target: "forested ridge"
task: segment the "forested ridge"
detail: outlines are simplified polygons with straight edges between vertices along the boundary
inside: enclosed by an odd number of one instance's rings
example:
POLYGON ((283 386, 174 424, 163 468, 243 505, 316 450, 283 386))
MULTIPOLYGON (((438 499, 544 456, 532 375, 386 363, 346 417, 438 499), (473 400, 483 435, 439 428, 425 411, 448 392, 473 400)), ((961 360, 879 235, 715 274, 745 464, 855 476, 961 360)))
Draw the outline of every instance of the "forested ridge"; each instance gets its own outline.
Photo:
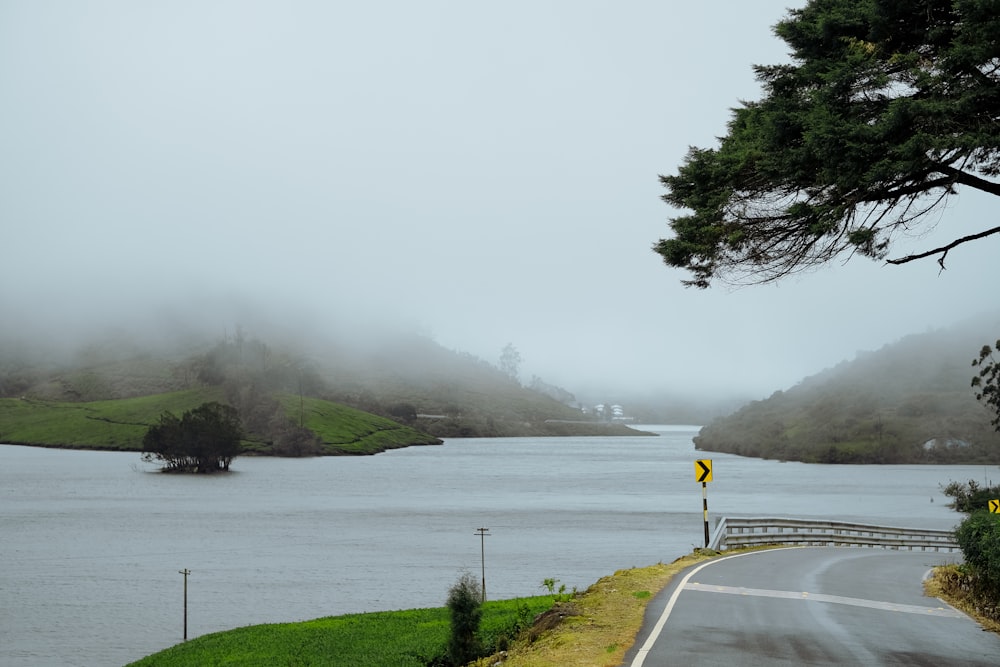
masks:
POLYGON ((772 459, 832 463, 1000 463, 1000 437, 990 424, 991 413, 977 401, 970 385, 974 372, 971 362, 981 347, 1000 326, 996 316, 910 336, 875 351, 859 353, 855 358, 807 378, 788 390, 775 392, 768 399, 753 402, 703 428, 694 441, 698 449, 772 459))

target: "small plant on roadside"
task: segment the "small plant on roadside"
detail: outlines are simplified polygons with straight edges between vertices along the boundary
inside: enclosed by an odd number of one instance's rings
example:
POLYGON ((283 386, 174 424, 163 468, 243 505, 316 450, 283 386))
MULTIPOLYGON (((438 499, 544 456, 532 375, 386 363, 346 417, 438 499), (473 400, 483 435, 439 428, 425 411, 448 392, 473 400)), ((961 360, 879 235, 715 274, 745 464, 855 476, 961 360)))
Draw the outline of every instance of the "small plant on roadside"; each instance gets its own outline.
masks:
POLYGON ((542 583, 542 587, 546 589, 549 593, 554 596, 556 602, 561 602, 566 601, 575 595, 577 591, 575 587, 567 594, 565 584, 561 584, 559 579, 553 578, 545 578, 542 583), (556 584, 559 584, 558 589, 556 589, 556 584))
POLYGON ((539 612, 531 607, 525 599, 489 603, 491 609, 484 608, 484 617, 480 625, 478 635, 484 654, 496 654, 507 650, 523 631, 531 626, 534 619, 539 612), (501 604, 508 612, 502 615, 497 614, 496 607, 501 604))

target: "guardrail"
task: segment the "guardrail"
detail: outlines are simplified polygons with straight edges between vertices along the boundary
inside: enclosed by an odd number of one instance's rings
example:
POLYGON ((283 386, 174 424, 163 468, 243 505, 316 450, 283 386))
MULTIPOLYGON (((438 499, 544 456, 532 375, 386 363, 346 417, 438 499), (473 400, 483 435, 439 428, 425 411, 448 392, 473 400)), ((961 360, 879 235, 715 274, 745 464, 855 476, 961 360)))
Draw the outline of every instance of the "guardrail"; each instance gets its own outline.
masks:
POLYGON ((889 527, 845 522, 780 518, 741 518, 723 517, 718 522, 709 547, 718 551, 740 547, 782 544, 805 546, 858 546, 917 551, 959 551, 953 531, 941 530, 889 527))

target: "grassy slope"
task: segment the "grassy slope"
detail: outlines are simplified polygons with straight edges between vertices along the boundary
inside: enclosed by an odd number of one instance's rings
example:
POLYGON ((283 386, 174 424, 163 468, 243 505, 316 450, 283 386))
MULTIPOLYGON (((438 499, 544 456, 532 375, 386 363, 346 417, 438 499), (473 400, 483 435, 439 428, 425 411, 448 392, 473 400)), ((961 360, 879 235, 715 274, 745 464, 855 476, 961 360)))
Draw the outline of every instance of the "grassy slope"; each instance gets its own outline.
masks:
POLYGON ((199 389, 127 399, 79 403, 44 401, 25 399, 0 399, 0 441, 10 444, 23 444, 56 447, 134 451, 141 450, 143 436, 148 426, 156 422, 161 412, 170 411, 178 415, 206 401, 220 400, 219 392, 211 389, 199 389))
MULTIPOLYGON (((300 423, 298 392, 351 407, 369 414, 406 419, 411 412, 435 416, 406 423, 436 438, 453 437, 595 435, 636 435, 625 426, 582 422, 581 412, 545 394, 524 388, 491 365, 472 356, 450 351, 422 337, 404 337, 375 343, 364 351, 332 346, 306 364, 303 354, 293 349, 271 350, 271 364, 252 363, 257 357, 248 350, 243 357, 232 342, 208 346, 199 354, 194 346, 190 357, 156 356, 124 343, 106 346, 91 353, 82 352, 71 362, 48 365, 18 360, 3 365, 5 350, 0 347, 0 391, 6 396, 74 407, 92 416, 95 402, 150 397, 154 404, 162 395, 202 388, 204 382, 270 387, 269 391, 292 393, 296 398, 280 397, 292 422, 300 423)), ((436 441, 407 434, 401 443, 398 426, 366 425, 344 434, 323 420, 332 411, 325 407, 311 410, 307 425, 320 435, 330 453, 368 453, 408 444, 436 441)), ((91 446, 129 449, 136 438, 122 429, 111 443, 103 432, 91 446)), ((62 446, 68 443, 56 420, 56 431, 43 440, 19 437, 19 441, 62 446)), ((253 451, 266 451, 265 442, 249 443, 253 451)), ((0 420, 0 441, 11 430, 0 420)), ((247 341, 240 349, 255 346, 266 348, 260 341, 247 341)), ((178 406, 176 414, 197 404, 178 406)))
MULTIPOLYGON (((222 400, 218 389, 195 389, 127 399, 79 403, 43 401, 22 399, 0 399, 0 442, 55 447, 133 451, 141 451, 143 437, 148 426, 156 422, 162 412, 169 411, 178 415, 207 401, 222 400)), ((321 436, 328 454, 369 454, 393 448, 419 444, 436 444, 436 439, 387 419, 318 399, 306 399, 306 425, 321 436)), ((291 418, 299 416, 297 397, 282 396, 291 418)), ((265 443, 247 442, 248 450, 265 455, 269 449, 265 443)))
MULTIPOLYGON (((450 631, 449 611, 439 608, 348 615, 323 618, 304 622, 251 626, 202 636, 139 660, 128 667, 187 667, 191 665, 232 665, 269 667, 273 665, 322 665, 352 667, 425 667, 431 659, 443 655, 450 631)), ((550 608, 555 600, 551 595, 510 601, 486 602, 480 628, 487 641, 498 636, 525 618, 530 619, 550 608)))
MULTIPOLYGON (((341 616, 287 624, 252 626, 200 637, 135 662, 128 667, 169 667, 198 664, 255 666, 281 664, 368 667, 426 667, 425 658, 441 654, 449 633, 449 620, 445 608, 341 616)), ((499 627, 509 626, 511 618, 520 614, 519 605, 527 603, 536 622, 512 643, 502 663, 508 667, 612 667, 620 665, 639 631, 648 602, 681 570, 712 555, 690 554, 671 563, 618 571, 568 600, 557 602, 555 596, 541 596, 514 601, 486 602, 480 634, 495 634, 499 627)), ((496 665, 502 658, 496 655, 476 662, 477 667, 496 665)))
POLYGON ((278 396, 291 419, 297 420, 302 416, 305 427, 317 434, 322 441, 324 454, 369 454, 389 449, 415 445, 440 444, 437 438, 417 431, 391 420, 335 403, 313 398, 301 398, 288 394, 278 396))

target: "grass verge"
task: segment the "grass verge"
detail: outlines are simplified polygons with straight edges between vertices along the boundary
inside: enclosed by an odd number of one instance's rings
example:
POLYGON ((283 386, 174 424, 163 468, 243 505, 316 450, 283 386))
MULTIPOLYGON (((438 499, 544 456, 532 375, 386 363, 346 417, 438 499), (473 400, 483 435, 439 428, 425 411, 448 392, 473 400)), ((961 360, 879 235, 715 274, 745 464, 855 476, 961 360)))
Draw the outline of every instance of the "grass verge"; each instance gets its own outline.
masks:
POLYGON ((961 584, 965 576, 958 565, 946 565, 934 568, 930 576, 924 582, 925 593, 929 596, 938 598, 968 615, 975 620, 985 629, 992 632, 1000 633, 1000 622, 981 613, 979 604, 961 584))
POLYGON ((679 572, 692 565, 715 556, 715 552, 699 550, 669 563, 617 571, 613 575, 603 578, 568 601, 559 603, 517 641, 505 655, 495 655, 473 663, 477 667, 489 667, 501 661, 504 667, 616 667, 624 661, 625 653, 633 644, 640 629, 648 602, 679 572))

